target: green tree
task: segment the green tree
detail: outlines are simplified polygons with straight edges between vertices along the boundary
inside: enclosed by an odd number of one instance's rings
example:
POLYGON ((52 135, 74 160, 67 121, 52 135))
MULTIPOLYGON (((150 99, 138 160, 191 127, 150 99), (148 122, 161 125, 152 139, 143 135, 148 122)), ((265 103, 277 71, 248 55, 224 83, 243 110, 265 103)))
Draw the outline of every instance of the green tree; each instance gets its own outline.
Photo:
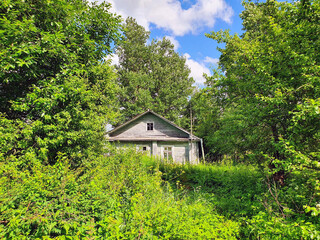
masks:
POLYGON ((194 131, 196 135, 204 139, 204 145, 206 156, 206 161, 217 161, 221 160, 226 156, 231 157, 238 161, 244 154, 249 147, 248 144, 253 143, 247 139, 244 138, 253 136, 245 133, 247 132, 249 126, 245 116, 238 107, 238 109, 234 107, 236 105, 230 101, 230 100, 220 86, 216 86, 216 81, 226 77, 219 71, 213 68, 214 76, 209 76, 205 75, 206 81, 206 87, 197 91, 192 97, 189 106, 192 111, 194 126, 194 131))
POLYGON ((212 138, 215 132, 219 129, 220 107, 219 105, 215 103, 216 99, 212 97, 212 89, 208 87, 201 89, 197 89, 193 94, 186 109, 186 116, 191 120, 192 118, 192 130, 195 135, 204 139, 204 148, 206 155, 206 161, 210 161, 219 159, 222 154, 218 149, 212 138))
POLYGON ((0 3, 0 98, 0 146, 2 159, 20 158, 28 161, 35 156, 47 163, 55 162, 58 152, 66 153, 72 160, 74 164, 78 164, 80 157, 89 155, 89 151, 101 149, 104 130, 103 125, 114 118, 117 92, 117 87, 113 70, 103 58, 112 51, 111 44, 119 39, 120 18, 109 12, 110 5, 105 3, 98 4, 80 0, 30 1, 8 0, 0 3))
POLYGON ((233 148, 229 149, 231 154, 240 149, 243 155, 252 156, 254 161, 262 163, 268 168, 274 179, 282 185, 287 185, 285 193, 277 197, 277 204, 282 215, 286 215, 283 210, 285 206, 296 210, 297 215, 304 208, 315 216, 320 213, 319 209, 316 204, 320 197, 319 172, 320 150, 320 90, 320 43, 319 39, 320 27, 320 2, 311 0, 291 3, 268 0, 263 3, 254 3, 250 1, 244 3, 245 10, 241 15, 243 22, 244 32, 242 36, 230 35, 228 31, 212 32, 208 37, 226 44, 224 49, 220 49, 221 54, 219 65, 220 69, 224 74, 218 78, 213 77, 208 79, 209 86, 218 93, 215 97, 221 97, 225 103, 221 119, 223 125, 218 133, 232 133, 233 148), (288 198, 292 200, 285 205, 280 205, 279 201, 286 202, 288 198))
POLYGON ((193 79, 189 77, 190 70, 186 65, 186 59, 174 51, 174 46, 168 39, 164 38, 161 40, 154 40, 148 45, 149 33, 143 27, 138 25, 134 19, 128 18, 124 27, 124 42, 121 43, 117 51, 119 58, 118 72, 119 76, 118 80, 122 90, 120 101, 124 118, 123 120, 127 120, 144 111, 150 109, 183 126, 187 120, 183 116, 184 110, 188 103, 188 98, 191 94, 193 90, 193 79))
MULTIPOLYGON (((265 3, 256 3, 248 2, 244 4, 246 9, 241 15, 245 32, 241 37, 237 35, 232 36, 225 32, 206 34, 211 38, 226 43, 225 49, 220 49, 222 54, 220 61, 221 70, 225 72, 225 77, 221 77, 219 81, 212 81, 215 88, 224 93, 225 98, 245 115, 250 127, 254 129, 260 129, 252 140, 256 142, 255 150, 266 153, 273 159, 284 159, 285 155, 279 152, 279 145, 282 139, 290 140, 300 151, 307 152, 311 148, 316 150, 319 146, 317 140, 320 127, 313 127, 306 132, 301 131, 297 135, 297 119, 306 108, 310 109, 310 104, 316 105, 320 96, 319 87, 319 41, 318 37, 319 31, 319 3, 316 1, 304 6, 300 3, 279 3, 272 0, 265 3), (308 140, 308 150, 304 145, 308 140), (304 144, 299 139, 303 138, 304 144)), ((319 121, 313 118, 312 125, 318 125, 319 121)), ((252 134, 251 130, 248 134, 252 134)))

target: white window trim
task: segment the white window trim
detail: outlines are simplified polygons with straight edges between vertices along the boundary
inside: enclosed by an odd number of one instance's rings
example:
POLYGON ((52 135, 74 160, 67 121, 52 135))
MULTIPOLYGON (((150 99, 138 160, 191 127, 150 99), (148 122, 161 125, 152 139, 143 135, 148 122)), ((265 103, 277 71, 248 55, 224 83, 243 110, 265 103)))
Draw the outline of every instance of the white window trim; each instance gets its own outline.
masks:
POLYGON ((171 147, 172 151, 171 149, 172 153, 172 159, 174 162, 174 145, 162 145, 161 150, 161 156, 163 159, 168 160, 168 158, 166 159, 164 157, 165 147, 171 147))

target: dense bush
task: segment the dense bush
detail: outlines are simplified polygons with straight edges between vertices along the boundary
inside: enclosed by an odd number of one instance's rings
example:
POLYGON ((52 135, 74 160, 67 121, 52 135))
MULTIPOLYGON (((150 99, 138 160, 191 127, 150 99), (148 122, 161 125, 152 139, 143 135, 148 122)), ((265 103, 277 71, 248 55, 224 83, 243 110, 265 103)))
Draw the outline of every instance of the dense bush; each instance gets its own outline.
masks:
POLYGON ((46 166, 33 159, 27 168, 20 165, 13 161, 1 161, 0 166, 0 238, 5 239, 53 238, 70 239, 96 237, 108 239, 228 239, 236 238, 240 225, 231 220, 227 220, 214 211, 214 206, 202 197, 191 197, 174 194, 171 187, 161 179, 162 173, 155 167, 157 164, 147 157, 138 155, 132 151, 120 152, 114 149, 107 156, 96 158, 86 162, 83 167, 76 169, 71 169, 67 159, 61 155, 56 164, 46 166))
POLYGON ((167 180, 172 182, 182 191, 186 190, 207 195, 207 199, 214 204, 215 208, 222 214, 228 217, 252 216, 256 208, 258 208, 257 203, 260 197, 259 196, 265 191, 265 187, 263 175, 258 170, 252 166, 242 165, 236 165, 221 163, 223 164, 178 165, 172 164, 166 164, 160 165, 160 170, 164 172, 163 177, 167 180))
POLYGON ((223 163, 218 164, 180 165, 159 162, 144 155, 138 154, 131 150, 121 151, 110 147, 104 157, 83 160, 83 166, 76 169, 71 167, 67 157, 60 155, 56 165, 44 165, 32 155, 28 155, 28 163, 14 159, 0 160, 0 239, 23 239, 44 238, 73 239, 88 238, 125 239, 248 239, 319 239, 320 235, 319 229, 320 223, 316 212, 317 206, 306 213, 304 208, 313 200, 312 187, 308 181, 309 177, 302 175, 290 177, 285 187, 280 188, 270 181, 271 177, 265 176, 256 168, 250 165, 223 163))
POLYGON ((276 183, 272 181, 272 176, 262 174, 262 170, 252 165, 238 164, 233 164, 231 162, 226 161, 218 164, 185 165, 165 164, 160 164, 163 179, 170 182, 177 195, 188 195, 190 200, 193 195, 196 199, 200 197, 211 204, 218 213, 241 224, 239 236, 242 239, 320 239, 320 221, 317 214, 320 205, 316 205, 309 210, 310 203, 314 202, 316 195, 310 177, 313 172, 312 170, 301 172, 292 173, 287 180, 287 185, 281 187, 276 183))

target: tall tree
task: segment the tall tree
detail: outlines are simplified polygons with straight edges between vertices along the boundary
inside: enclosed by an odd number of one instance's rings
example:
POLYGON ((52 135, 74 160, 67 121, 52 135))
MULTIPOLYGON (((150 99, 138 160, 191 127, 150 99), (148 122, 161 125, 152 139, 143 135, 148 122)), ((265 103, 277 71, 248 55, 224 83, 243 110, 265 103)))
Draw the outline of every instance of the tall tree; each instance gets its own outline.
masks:
POLYGON ((124 27, 124 34, 125 38, 118 48, 119 61, 118 72, 119 76, 118 80, 122 90, 120 101, 124 118, 126 120, 148 109, 153 110, 178 124, 184 125, 185 121, 183 117, 184 110, 188 103, 188 98, 191 94, 193 90, 193 79, 189 76, 190 70, 186 65, 186 59, 175 52, 173 44, 167 39, 154 40, 148 45, 149 33, 141 26, 139 26, 133 18, 128 18, 124 27))
POLYGON ((271 167, 281 166, 281 172, 290 171, 288 161, 300 161, 298 155, 291 155, 298 152, 304 155, 308 161, 318 160, 319 140, 320 129, 319 110, 320 84, 319 77, 320 57, 319 53, 320 47, 319 35, 320 31, 319 22, 320 18, 319 1, 287 3, 269 0, 264 3, 253 3, 249 1, 244 4, 245 10, 241 15, 245 32, 242 36, 231 35, 227 32, 213 32, 207 36, 217 41, 226 43, 226 47, 220 50, 222 54, 220 58, 220 68, 226 74, 218 79, 209 79, 210 84, 222 94, 237 114, 235 116, 245 121, 244 125, 239 125, 242 134, 238 134, 239 141, 248 142, 242 152, 256 153, 269 162, 271 167))
POLYGON ((108 120, 114 118, 114 111, 116 92, 117 87, 112 69, 103 59, 111 50, 111 43, 119 39, 120 18, 108 12, 110 5, 105 3, 97 4, 81 0, 33 1, 25 1, 13 0, 0 3, 0 98, 0 147, 2 159, 18 158, 28 160, 35 156, 41 159, 46 163, 54 162, 59 152, 67 154, 77 164, 81 156, 88 156, 91 149, 99 150, 104 130, 103 124, 108 120))

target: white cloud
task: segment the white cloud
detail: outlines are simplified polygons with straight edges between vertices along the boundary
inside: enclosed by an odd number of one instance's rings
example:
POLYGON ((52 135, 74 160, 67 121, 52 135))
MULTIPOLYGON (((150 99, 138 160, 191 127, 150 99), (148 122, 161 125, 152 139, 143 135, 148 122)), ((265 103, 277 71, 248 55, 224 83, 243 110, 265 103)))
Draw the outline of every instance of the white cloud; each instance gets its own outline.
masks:
POLYGON ((128 16, 134 17, 138 23, 148 29, 151 23, 155 24, 157 28, 161 28, 170 32, 175 36, 182 36, 188 33, 192 33, 195 34, 205 27, 213 27, 217 18, 219 18, 230 23, 233 12, 232 8, 223 0, 199 0, 188 9, 183 9, 179 0, 123 0, 109 0, 113 7, 113 11, 121 15, 125 18, 128 16))
POLYGON ((212 58, 207 56, 206 57, 204 60, 205 63, 208 63, 213 65, 217 65, 219 61, 220 60, 216 58, 212 58))
POLYGON ((204 73, 210 75, 210 69, 206 66, 205 61, 205 60, 199 62, 199 61, 192 60, 190 55, 186 53, 184 56, 186 59, 186 63, 190 69, 191 71, 191 77, 193 77, 195 81, 195 84, 198 85, 203 86, 205 81, 205 79, 203 76, 204 73))

